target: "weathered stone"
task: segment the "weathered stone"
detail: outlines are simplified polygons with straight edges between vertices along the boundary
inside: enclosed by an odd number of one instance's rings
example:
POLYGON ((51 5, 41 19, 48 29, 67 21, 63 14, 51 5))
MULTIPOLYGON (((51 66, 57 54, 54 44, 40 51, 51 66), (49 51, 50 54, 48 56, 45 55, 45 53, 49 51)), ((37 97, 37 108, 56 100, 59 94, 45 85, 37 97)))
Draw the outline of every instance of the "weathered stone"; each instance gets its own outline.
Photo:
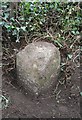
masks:
POLYGON ((33 93, 37 95, 38 94, 43 91, 48 90, 50 86, 52 86, 53 83, 56 84, 56 82, 60 66, 60 53, 58 49, 52 44, 47 42, 34 42, 36 43, 32 43, 28 45, 21 51, 17 54, 16 67, 17 65, 17 72, 19 79, 19 81, 26 90, 30 90, 33 93))

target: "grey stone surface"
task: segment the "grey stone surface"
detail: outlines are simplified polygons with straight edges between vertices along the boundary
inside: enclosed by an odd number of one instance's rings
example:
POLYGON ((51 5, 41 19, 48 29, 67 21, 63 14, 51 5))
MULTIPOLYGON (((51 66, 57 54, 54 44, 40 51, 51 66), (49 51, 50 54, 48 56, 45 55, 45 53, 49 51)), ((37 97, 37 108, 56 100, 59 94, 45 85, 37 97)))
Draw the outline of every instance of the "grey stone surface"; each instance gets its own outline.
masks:
POLYGON ((46 90, 50 90, 48 89, 54 84, 56 84, 57 78, 59 72, 60 64, 60 53, 58 49, 52 44, 47 42, 34 42, 36 43, 32 43, 26 46, 23 50, 18 53, 16 59, 17 57, 16 61, 17 73, 19 80, 19 84, 20 82, 22 86, 28 91, 28 90, 36 95, 37 95, 42 92, 46 90))

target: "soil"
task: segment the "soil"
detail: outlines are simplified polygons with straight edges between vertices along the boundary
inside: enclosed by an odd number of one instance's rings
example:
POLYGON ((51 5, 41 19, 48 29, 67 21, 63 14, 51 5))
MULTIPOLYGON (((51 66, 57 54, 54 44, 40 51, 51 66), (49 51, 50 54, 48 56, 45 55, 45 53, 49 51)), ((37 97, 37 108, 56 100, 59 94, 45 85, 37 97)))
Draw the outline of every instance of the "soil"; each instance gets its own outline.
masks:
MULTIPOLYGON (((65 82, 67 83, 61 83, 59 77, 56 87, 51 89, 49 92, 44 95, 41 95, 36 98, 35 97, 30 95, 29 93, 25 93, 25 92, 22 87, 21 89, 19 86, 16 82, 16 78, 12 78, 6 75, 3 75, 3 94, 9 101, 7 108, 4 108, 2 113, 3 118, 80 118, 80 94, 79 96, 80 90, 80 71, 79 67, 76 67, 72 76, 71 75, 71 79, 67 79, 69 80, 65 82), (12 79, 14 80, 11 80, 12 79)), ((13 74, 14 76, 14 73, 13 74)))

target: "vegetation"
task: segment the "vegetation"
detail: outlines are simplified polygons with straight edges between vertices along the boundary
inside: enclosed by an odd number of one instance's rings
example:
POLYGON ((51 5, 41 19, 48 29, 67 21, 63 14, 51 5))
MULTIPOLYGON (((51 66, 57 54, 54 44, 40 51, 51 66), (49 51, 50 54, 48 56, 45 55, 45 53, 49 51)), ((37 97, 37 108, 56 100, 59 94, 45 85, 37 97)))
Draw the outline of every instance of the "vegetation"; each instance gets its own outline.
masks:
POLYGON ((45 38, 46 37, 50 39, 48 40, 52 40, 55 43, 57 43, 59 47, 62 47, 62 41, 67 40, 71 43, 72 42, 74 42, 74 39, 70 40, 72 39, 70 38, 76 35, 79 35, 81 31, 82 23, 81 18, 82 20, 82 10, 80 7, 79 3, 44 3, 46 4, 38 2, 33 3, 27 2, 22 2, 20 3, 2 3, 2 22, 0 22, 1 27, 2 26, 6 33, 8 39, 10 38, 12 43, 12 41, 19 42, 21 41, 21 38, 26 38, 26 41, 29 42, 29 38, 30 39, 32 43, 32 40, 37 37, 41 37, 45 38), (69 36, 71 36, 70 37, 66 37, 69 36), (12 4, 13 4, 15 5, 11 5, 12 4), (11 7, 13 6, 13 8, 11 7))

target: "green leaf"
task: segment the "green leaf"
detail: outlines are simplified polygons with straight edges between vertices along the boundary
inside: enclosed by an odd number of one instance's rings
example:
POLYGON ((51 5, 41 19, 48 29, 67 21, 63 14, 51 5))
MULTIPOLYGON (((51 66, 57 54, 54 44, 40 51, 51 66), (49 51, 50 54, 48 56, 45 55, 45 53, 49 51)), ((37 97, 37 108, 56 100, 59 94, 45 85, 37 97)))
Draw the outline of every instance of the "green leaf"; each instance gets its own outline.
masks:
POLYGON ((13 18, 13 17, 9 19, 14 22, 16 20, 13 18))
POLYGON ((68 58, 71 59, 72 57, 72 55, 70 54, 68 54, 68 58))
POLYGON ((13 35, 17 35, 17 30, 14 30, 12 34, 13 35))
POLYGON ((76 31, 77 36, 79 33, 80 35, 79 31, 76 31))
POLYGON ((26 26, 21 27, 22 30, 25 31, 26 31, 26 26))
POLYGON ((16 29, 19 33, 20 28, 18 27, 16 27, 16 29))
POLYGON ((81 97, 82 96, 82 92, 80 92, 81 97))
POLYGON ((5 13, 5 17, 3 18, 7 19, 9 17, 9 13, 5 13))
POLYGON ((1 21, 0 24, 2 27, 4 23, 1 21))
POLYGON ((76 35, 76 32, 75 31, 71 31, 72 34, 76 35))

